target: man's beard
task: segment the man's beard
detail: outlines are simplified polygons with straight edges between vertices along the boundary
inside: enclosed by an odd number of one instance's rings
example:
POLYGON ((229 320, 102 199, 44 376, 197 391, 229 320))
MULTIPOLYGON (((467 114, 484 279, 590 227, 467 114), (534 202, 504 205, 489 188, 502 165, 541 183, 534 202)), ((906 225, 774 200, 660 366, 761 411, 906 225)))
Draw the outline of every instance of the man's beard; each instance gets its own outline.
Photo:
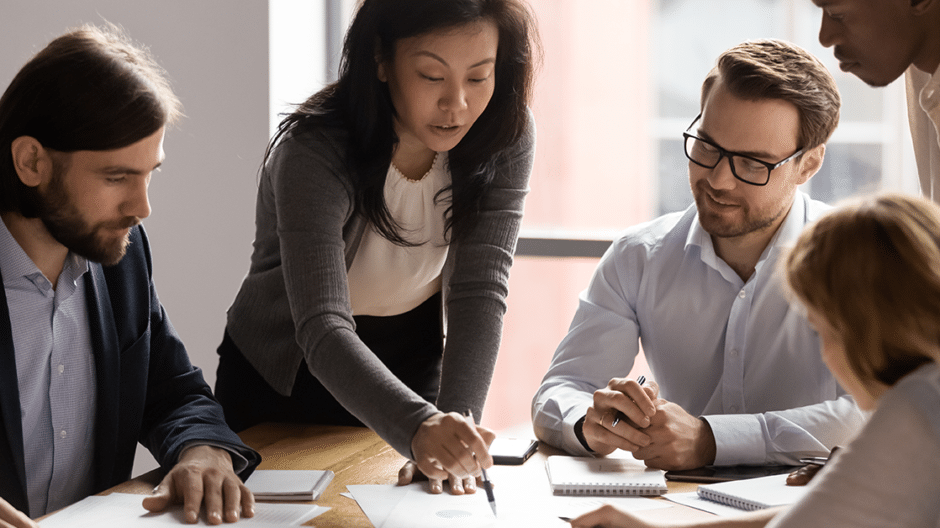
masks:
POLYGON ((106 238, 98 233, 105 229, 113 229, 130 228, 140 223, 137 217, 126 217, 118 221, 104 222, 91 226, 83 219, 64 184, 64 173, 66 168, 56 162, 48 189, 38 195, 39 217, 53 238, 72 252, 89 260, 108 266, 117 264, 124 257, 129 241, 129 233, 122 237, 106 238))

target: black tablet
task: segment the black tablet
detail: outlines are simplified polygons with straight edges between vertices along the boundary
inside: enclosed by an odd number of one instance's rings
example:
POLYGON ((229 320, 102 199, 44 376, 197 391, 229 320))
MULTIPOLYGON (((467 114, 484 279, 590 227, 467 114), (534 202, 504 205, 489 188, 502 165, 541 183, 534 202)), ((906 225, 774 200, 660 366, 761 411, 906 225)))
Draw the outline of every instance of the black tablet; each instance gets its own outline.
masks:
POLYGON ((707 466, 690 470, 672 471, 667 471, 665 475, 666 480, 702 483, 720 482, 753 478, 792 472, 802 466, 778 465, 737 465, 735 466, 707 466))

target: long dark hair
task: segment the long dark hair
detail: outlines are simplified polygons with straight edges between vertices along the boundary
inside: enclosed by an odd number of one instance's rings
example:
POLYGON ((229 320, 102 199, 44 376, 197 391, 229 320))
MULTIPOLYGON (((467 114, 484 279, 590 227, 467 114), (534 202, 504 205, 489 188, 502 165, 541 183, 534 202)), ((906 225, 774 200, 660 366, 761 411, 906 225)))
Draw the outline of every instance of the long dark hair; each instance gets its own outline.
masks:
POLYGON ((447 209, 445 231, 450 231, 451 240, 458 239, 473 226, 480 203, 494 179, 496 166, 506 151, 520 139, 526 129, 534 72, 541 54, 534 17, 522 0, 365 0, 357 12, 345 38, 338 80, 309 98, 282 121, 265 154, 265 162, 279 140, 289 132, 322 125, 346 129, 349 134, 348 161, 352 169, 357 211, 369 220, 382 236, 399 245, 412 245, 403 238, 384 201, 384 181, 398 138, 393 128, 394 112, 387 85, 377 78, 377 61, 392 59, 398 40, 483 20, 493 21, 499 32, 494 93, 487 107, 457 146, 449 151, 449 167, 452 177, 452 184, 441 192, 451 191, 452 198, 447 209))
POLYGON ((0 99, 0 212, 13 211, 30 218, 38 215, 35 190, 20 181, 13 164, 11 144, 17 137, 28 136, 35 138, 45 147, 60 152, 73 152, 79 150, 110 150, 125 147, 149 136, 178 117, 182 107, 170 87, 164 70, 157 65, 145 48, 133 44, 119 27, 110 24, 105 27, 85 26, 71 31, 55 39, 23 66, 0 99))

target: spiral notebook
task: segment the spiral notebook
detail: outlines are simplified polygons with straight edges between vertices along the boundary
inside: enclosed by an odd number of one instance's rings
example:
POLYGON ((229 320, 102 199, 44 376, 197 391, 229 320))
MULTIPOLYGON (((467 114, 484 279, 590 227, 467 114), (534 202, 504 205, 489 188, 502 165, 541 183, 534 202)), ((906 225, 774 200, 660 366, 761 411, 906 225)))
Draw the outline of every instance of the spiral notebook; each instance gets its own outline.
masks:
POLYGON ((772 507, 792 504, 800 500, 807 491, 806 486, 786 486, 787 473, 765 477, 703 485, 698 486, 698 495, 702 498, 749 511, 764 509, 772 507))
POLYGON ((643 463, 633 459, 554 456, 549 456, 546 461, 546 469, 551 487, 555 494, 570 495, 607 495, 624 496, 639 495, 647 496, 662 495, 668 491, 663 471, 646 468, 643 463))

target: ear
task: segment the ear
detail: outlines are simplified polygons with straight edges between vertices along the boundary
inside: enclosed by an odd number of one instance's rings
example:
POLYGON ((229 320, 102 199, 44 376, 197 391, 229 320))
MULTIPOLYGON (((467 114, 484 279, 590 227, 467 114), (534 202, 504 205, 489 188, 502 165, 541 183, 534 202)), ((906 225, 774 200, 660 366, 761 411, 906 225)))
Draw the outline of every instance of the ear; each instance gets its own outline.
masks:
POLYGON ((825 144, 821 144, 809 151, 803 154, 800 162, 799 175, 796 185, 801 185, 805 183, 818 172, 821 167, 824 160, 825 152, 826 148, 825 144))
POLYGON ((388 82, 388 78, 386 68, 386 63, 378 58, 376 58, 377 64, 377 77, 379 81, 384 83, 388 82))
POLYGON ((44 180, 46 175, 51 172, 52 162, 50 154, 39 141, 30 136, 21 136, 14 139, 11 144, 11 152, 14 167, 22 183, 30 187, 36 187, 44 180))
POLYGON ((933 9, 937 8, 938 4, 940 4, 940 0, 910 0, 911 9, 911 13, 916 16, 920 16, 928 12, 933 9))

